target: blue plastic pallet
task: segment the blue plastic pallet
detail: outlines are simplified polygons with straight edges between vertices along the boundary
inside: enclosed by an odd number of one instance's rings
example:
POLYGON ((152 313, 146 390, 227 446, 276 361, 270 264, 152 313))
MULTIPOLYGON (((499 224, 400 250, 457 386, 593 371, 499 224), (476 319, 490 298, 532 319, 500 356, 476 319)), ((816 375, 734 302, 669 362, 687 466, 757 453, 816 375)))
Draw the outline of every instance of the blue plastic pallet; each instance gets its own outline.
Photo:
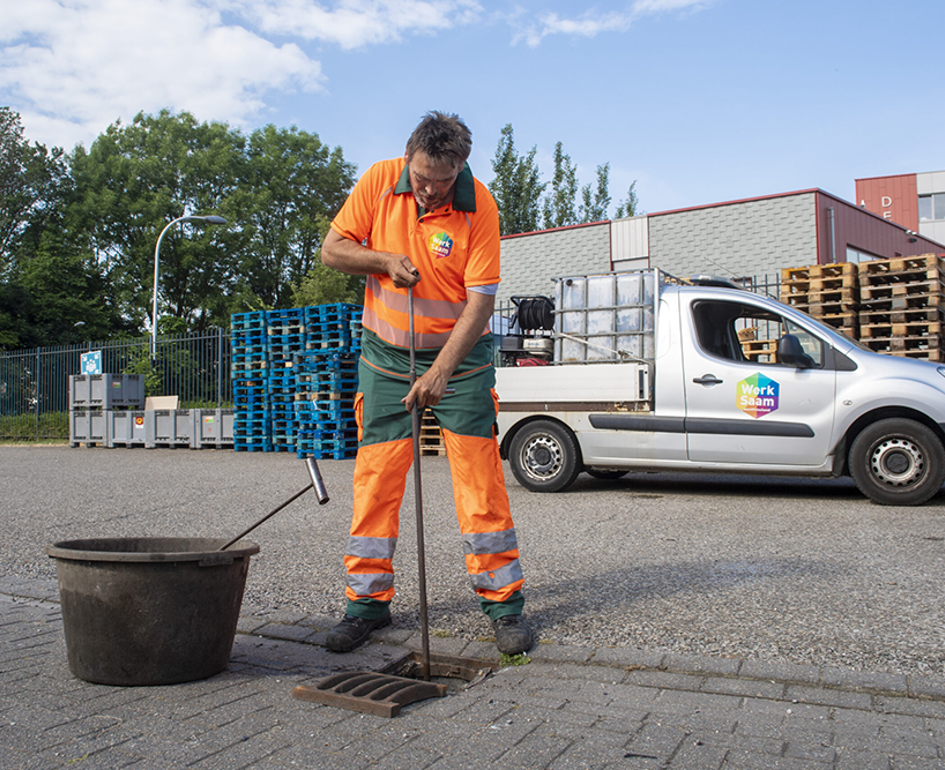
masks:
POLYGON ((245 336, 231 335, 231 347, 234 352, 246 352, 258 350, 266 351, 268 348, 268 338, 265 334, 259 333, 245 336))
POLYGON ((265 331, 266 325, 266 315, 265 311, 258 311, 254 312, 231 314, 231 330, 245 330, 247 331, 260 330, 265 331))
POLYGON ((305 315, 305 308, 291 308, 289 309, 270 310, 266 312, 266 319, 269 324, 278 324, 283 322, 296 320, 300 323, 304 321, 305 315))
POLYGON ((238 440, 234 437, 233 449, 236 451, 245 451, 254 452, 258 451, 265 452, 272 452, 272 445, 268 440, 264 441, 242 441, 238 440))
POLYGON ((262 378, 266 378, 269 373, 269 368, 268 364, 260 364, 257 362, 234 362, 231 367, 231 380, 249 380, 262 378))

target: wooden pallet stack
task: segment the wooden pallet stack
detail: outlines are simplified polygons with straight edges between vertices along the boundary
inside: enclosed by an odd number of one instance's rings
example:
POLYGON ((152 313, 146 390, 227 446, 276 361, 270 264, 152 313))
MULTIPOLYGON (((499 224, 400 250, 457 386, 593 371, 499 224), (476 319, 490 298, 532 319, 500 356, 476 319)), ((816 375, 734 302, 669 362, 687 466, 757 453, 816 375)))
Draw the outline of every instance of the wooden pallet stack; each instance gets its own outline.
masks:
POLYGON ((759 363, 777 363, 778 339, 758 339, 759 326, 750 326, 738 331, 738 338, 744 355, 747 360, 759 363))
POLYGON ((859 263, 860 319, 860 341, 875 351, 939 362, 945 360, 945 330, 942 320, 944 306, 945 260, 934 254, 912 257, 901 257, 859 263))
POLYGON ((427 408, 421 417, 420 436, 420 444, 421 456, 446 456, 446 450, 441 430, 431 411, 427 408))
POLYGON ((854 339, 858 339, 859 329, 860 284, 856 263, 835 263, 782 269, 781 301, 785 304, 802 310, 823 323, 833 327, 854 339))

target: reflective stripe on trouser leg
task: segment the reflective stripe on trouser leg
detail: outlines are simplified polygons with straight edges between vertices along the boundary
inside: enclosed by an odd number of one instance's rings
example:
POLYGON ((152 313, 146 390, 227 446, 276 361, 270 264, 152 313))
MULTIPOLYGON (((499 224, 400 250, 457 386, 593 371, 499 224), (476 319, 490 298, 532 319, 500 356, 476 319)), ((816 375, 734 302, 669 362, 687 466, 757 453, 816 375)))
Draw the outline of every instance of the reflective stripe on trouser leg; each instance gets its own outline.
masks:
POLYGON ((347 552, 344 561, 348 573, 346 595, 349 600, 368 599, 390 601, 394 595, 394 572, 392 562, 398 535, 400 508, 405 486, 406 474, 413 460, 412 441, 408 438, 397 441, 359 447, 354 476, 354 509, 347 552))
POLYGON ((398 536, 400 507, 404 493, 407 473, 413 460, 411 417, 399 400, 406 395, 409 385, 406 381, 381 376, 361 359, 359 363, 359 393, 356 399, 355 414, 359 430, 359 446, 353 479, 354 505, 348 548, 344 561, 348 574, 345 593, 349 601, 349 611, 355 610, 351 603, 360 602, 362 611, 351 613, 363 616, 365 602, 388 602, 394 597, 394 572, 392 562, 398 536))
POLYGON ((523 581, 516 536, 512 520, 497 443, 493 437, 459 435, 444 429, 443 433, 452 474, 457 516, 462 534, 468 573, 473 587, 479 596, 490 601, 503 602, 522 589, 523 581))

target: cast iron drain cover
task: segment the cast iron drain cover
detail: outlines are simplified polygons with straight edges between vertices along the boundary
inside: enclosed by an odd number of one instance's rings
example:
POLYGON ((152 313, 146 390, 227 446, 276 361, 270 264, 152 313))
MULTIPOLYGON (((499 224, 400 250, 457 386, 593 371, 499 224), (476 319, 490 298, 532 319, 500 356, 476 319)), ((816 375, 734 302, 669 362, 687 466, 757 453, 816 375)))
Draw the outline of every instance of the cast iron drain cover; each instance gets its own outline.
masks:
MULTIPOLYGON (((298 699, 389 718, 398 715, 400 707, 433 697, 443 697, 449 693, 448 684, 423 681, 421 677, 423 659, 419 653, 411 652, 392 662, 380 672, 361 671, 340 673, 325 678, 312 686, 298 685, 292 695, 298 699)), ((497 664, 493 661, 432 653, 428 657, 430 675, 452 683, 460 681, 465 683, 463 689, 467 689, 481 682, 495 670, 497 664)))
POLYGON ((430 698, 446 696, 447 690, 445 685, 374 672, 357 671, 341 673, 327 677, 311 687, 302 685, 295 687, 293 694, 295 698, 388 718, 396 716, 402 706, 430 698))

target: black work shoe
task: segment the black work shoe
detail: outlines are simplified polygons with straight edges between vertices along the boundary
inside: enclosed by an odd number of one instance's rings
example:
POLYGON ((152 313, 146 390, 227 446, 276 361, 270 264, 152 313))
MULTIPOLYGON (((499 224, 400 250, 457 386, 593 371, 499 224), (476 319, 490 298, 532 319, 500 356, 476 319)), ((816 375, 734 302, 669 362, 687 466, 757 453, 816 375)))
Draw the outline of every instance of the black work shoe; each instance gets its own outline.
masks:
POLYGON ((498 650, 503 654, 515 655, 527 652, 534 645, 533 634, 521 614, 509 614, 492 621, 498 650))
POLYGON ((389 625, 391 621, 389 609, 385 614, 376 619, 370 620, 346 614, 341 622, 332 629, 329 633, 326 641, 328 649, 334 652, 348 652, 367 640, 373 630, 389 625))

